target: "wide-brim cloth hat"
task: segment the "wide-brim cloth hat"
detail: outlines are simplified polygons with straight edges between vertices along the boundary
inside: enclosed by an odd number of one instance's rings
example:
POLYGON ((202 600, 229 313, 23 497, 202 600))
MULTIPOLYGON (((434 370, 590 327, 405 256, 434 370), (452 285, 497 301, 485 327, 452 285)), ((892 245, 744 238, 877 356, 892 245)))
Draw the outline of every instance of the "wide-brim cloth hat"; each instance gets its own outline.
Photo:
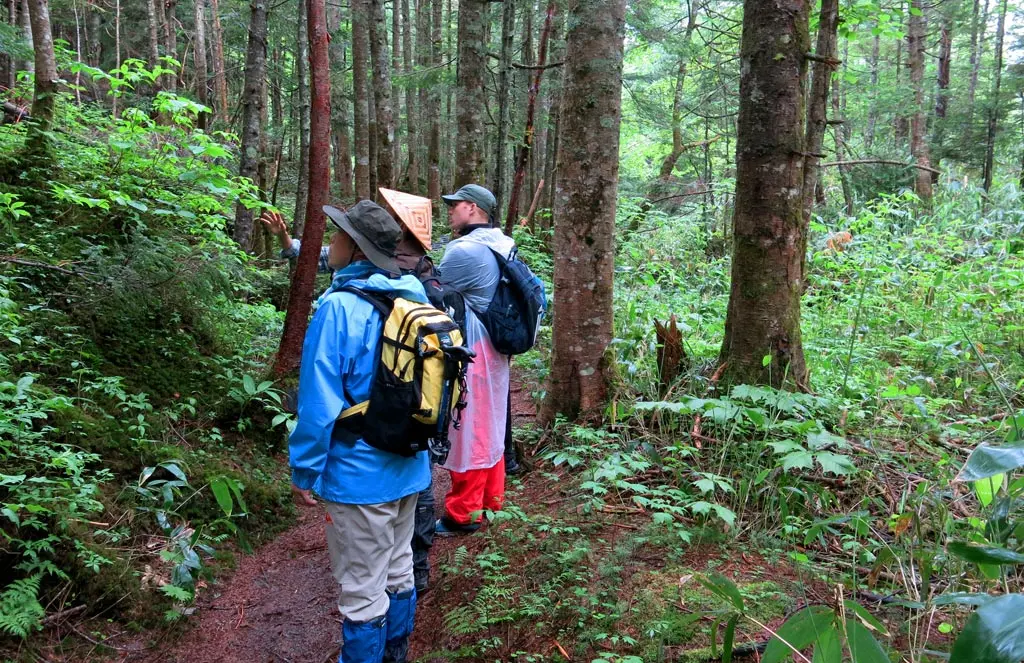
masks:
POLYGON ((323 211, 337 228, 350 236, 365 255, 375 266, 395 274, 400 274, 400 268, 395 258, 397 247, 402 235, 401 227, 382 207, 370 201, 362 200, 346 211, 327 205, 323 207, 323 211))
POLYGON ((407 228, 426 251, 430 251, 432 246, 432 207, 430 199, 423 197, 395 190, 380 187, 378 191, 397 216, 399 221, 407 228))

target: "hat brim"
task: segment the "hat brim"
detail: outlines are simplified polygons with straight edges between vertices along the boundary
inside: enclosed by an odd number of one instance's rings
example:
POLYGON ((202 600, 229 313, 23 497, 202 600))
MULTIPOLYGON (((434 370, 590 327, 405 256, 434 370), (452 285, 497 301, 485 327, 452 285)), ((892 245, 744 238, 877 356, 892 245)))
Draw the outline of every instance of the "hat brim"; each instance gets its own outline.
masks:
POLYGON ((441 198, 447 205, 451 206, 458 202, 463 201, 467 201, 468 199, 462 197, 456 193, 457 194, 443 195, 442 194, 441 198))
POLYGON ((335 227, 349 235, 366 256, 375 266, 398 275, 401 271, 395 256, 388 255, 379 249, 352 224, 347 213, 332 206, 324 206, 323 210, 335 227))

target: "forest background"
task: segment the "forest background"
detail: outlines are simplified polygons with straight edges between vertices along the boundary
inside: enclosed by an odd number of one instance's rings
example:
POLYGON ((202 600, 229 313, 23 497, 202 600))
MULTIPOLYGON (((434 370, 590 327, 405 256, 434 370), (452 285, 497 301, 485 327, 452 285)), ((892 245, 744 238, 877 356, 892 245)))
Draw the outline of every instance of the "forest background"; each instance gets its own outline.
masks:
MULTIPOLYGON (((288 267, 256 217, 270 205, 289 212, 295 237, 322 235, 321 202, 346 205, 386 185, 432 198, 470 181, 484 183, 498 196, 501 223, 555 296, 538 348, 516 361, 517 373, 539 408, 539 422, 516 432, 532 471, 484 538, 442 559, 449 582, 434 656, 471 660, 723 660, 761 650, 769 661, 790 655, 784 640, 815 660, 1023 660, 1024 332, 1024 26, 1017 2, 1005 0, 746 2, 397 0, 239 2, 231 0, 8 0, 0 32, 0 502, 0 628, 5 656, 30 660, 114 654, 127 634, 177 633, 214 577, 232 567, 235 554, 273 537, 293 519, 283 460, 291 415, 284 406, 313 284, 309 259, 288 267)), ((444 210, 435 207, 435 238, 448 235, 444 210)))

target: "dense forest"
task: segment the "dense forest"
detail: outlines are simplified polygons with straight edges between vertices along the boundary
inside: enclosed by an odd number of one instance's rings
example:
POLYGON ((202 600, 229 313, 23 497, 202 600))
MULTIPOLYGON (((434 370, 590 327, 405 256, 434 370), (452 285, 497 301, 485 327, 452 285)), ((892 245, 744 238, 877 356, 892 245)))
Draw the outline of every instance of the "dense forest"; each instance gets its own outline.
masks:
POLYGON ((435 587, 420 606, 412 650, 417 660, 626 663, 715 660, 1000 663, 1024 662, 1024 14, 1017 0, 631 0, 250 0, 6 0, 0 22, 0 654, 6 660, 240 660, 327 661, 338 657, 337 628, 320 522, 291 501, 287 456, 297 365, 314 295, 329 283, 315 268, 327 227, 321 208, 377 199, 383 186, 432 200, 435 259, 452 233, 441 195, 475 182, 494 192, 500 226, 547 287, 548 309, 536 348, 513 359, 515 444, 526 471, 509 479, 509 499, 478 536, 434 547, 435 587), (259 217, 279 210, 304 249, 289 261, 259 217))

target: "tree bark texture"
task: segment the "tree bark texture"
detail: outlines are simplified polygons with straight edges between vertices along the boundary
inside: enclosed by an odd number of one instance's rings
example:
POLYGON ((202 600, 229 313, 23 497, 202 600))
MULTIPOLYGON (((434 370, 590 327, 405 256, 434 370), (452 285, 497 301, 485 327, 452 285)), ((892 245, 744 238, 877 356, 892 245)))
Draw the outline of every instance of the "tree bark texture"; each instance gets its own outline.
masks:
MULTIPOLYGON (((920 0, 911 0, 911 11, 908 18, 907 44, 911 86, 914 97, 910 131, 910 151, 917 164, 923 166, 930 166, 930 155, 926 137, 927 125, 924 96, 924 63, 926 27, 920 0)), ((932 196, 932 186, 931 175, 926 171, 919 168, 915 172, 915 192, 925 204, 930 204, 932 196)))
POLYGON ((395 127, 388 55, 384 0, 371 0, 372 12, 372 19, 376 27, 372 35, 371 50, 374 72, 373 80, 377 133, 376 144, 377 150, 377 170, 376 187, 394 188, 395 183, 393 150, 395 127))
MULTIPOLYGON (((302 237, 305 224, 305 218, 310 186, 309 180, 310 122, 310 93, 308 81, 309 63, 309 43, 307 25, 307 11, 300 11, 297 21, 296 56, 295 70, 297 83, 299 147, 299 167, 297 177, 296 199, 292 235, 296 237, 302 237)), ((300 0, 299 4, 304 10, 307 3, 316 0, 300 0)))
POLYGON ((809 94, 805 146, 806 154, 802 187, 804 227, 801 233, 804 241, 801 257, 802 263, 806 255, 807 230, 814 205, 815 195, 819 180, 819 156, 823 151, 824 137, 827 124, 826 110, 829 100, 829 90, 836 63, 837 52, 838 0, 822 0, 819 18, 817 40, 815 52, 819 58, 813 64, 809 94))
POLYGON ((220 20, 218 0, 210 0, 211 4, 212 24, 213 29, 212 36, 212 60, 214 71, 214 89, 217 106, 217 114, 227 122, 229 112, 223 41, 223 32, 220 20))
MULTIPOLYGON (((411 81, 411 76, 414 71, 413 48, 413 24, 411 20, 409 0, 401 0, 401 11, 404 29, 402 36, 402 52, 403 68, 402 72, 406 79, 405 92, 406 118, 406 125, 407 131, 406 142, 408 154, 408 167, 406 171, 406 186, 409 191, 419 193, 421 189, 419 167, 419 131, 417 126, 419 121, 416 100, 416 91, 411 81)), ((397 39, 394 45, 395 54, 399 51, 397 39)), ((395 104, 399 103, 396 96, 395 104)))
POLYGON ((496 145, 496 165, 492 188, 496 201, 496 209, 502 210, 508 174, 506 159, 508 148, 508 135, 511 123, 511 103, 512 53, 515 34, 515 0, 504 0, 502 16, 501 47, 499 60, 498 99, 498 121, 496 145))
POLYGON ((487 5, 486 0, 461 0, 458 22, 458 59, 456 101, 457 130, 454 186, 457 188, 470 183, 483 183, 485 176, 484 149, 485 132, 483 120, 485 105, 484 91, 486 67, 486 45, 484 37, 486 23, 487 5))
POLYGON ((618 176, 625 0, 575 0, 568 19, 567 52, 562 117, 562 138, 559 151, 560 175, 556 203, 554 283, 556 293, 551 372, 541 419, 552 422, 558 412, 572 419, 599 414, 607 398, 610 364, 607 354, 613 331, 613 285, 615 213, 618 176))
POLYGON ((327 30, 325 0, 306 0, 310 58, 311 92, 309 174, 310 191, 307 204, 305 228, 301 238, 302 244, 290 290, 287 311, 281 343, 275 365, 275 372, 279 375, 295 371, 299 364, 305 331, 307 327, 320 249, 322 245, 326 222, 322 207, 327 204, 330 187, 330 130, 331 116, 330 97, 329 35, 327 30))
MULTIPOLYGON (((428 195, 434 206, 434 218, 440 215, 441 174, 441 87, 433 84, 428 92, 426 113, 430 118, 430 123, 427 155, 428 177, 428 195)), ((425 6, 429 4, 431 17, 430 26, 430 62, 433 67, 440 68, 442 64, 442 0, 422 0, 425 6)))
POLYGON ((730 295, 720 360, 725 365, 721 378, 728 384, 806 384, 807 375, 800 330, 800 299, 802 291, 802 249, 805 244, 801 194, 804 168, 805 72, 810 39, 808 34, 809 0, 745 0, 740 53, 740 90, 736 153, 737 166, 730 295))
POLYGON ((368 106, 370 98, 368 91, 368 74, 367 63, 369 59, 369 45, 367 32, 369 20, 367 0, 352 0, 351 6, 352 16, 353 90, 353 115, 355 159, 355 191, 357 199, 370 199, 372 194, 370 186, 370 163, 368 106))
MULTIPOLYGON (((540 68, 535 71, 529 90, 526 115, 526 124, 523 141, 518 147, 516 157, 515 169, 509 199, 509 203, 505 226, 505 232, 510 235, 518 213, 518 202, 526 172, 527 162, 533 145, 536 102, 544 69, 540 68)), ((539 45, 538 58, 538 65, 542 67, 546 64, 546 54, 553 18, 557 8, 555 0, 550 0, 548 7, 539 45)))
MULTIPOLYGON (((355 197, 350 134, 349 103, 342 85, 333 85, 331 90, 332 98, 332 125, 331 129, 334 160, 335 178, 339 185, 342 198, 348 200, 355 197)), ((330 63, 332 71, 343 72, 347 70, 346 57, 346 43, 339 33, 342 22, 341 7, 333 3, 327 7, 328 33, 335 36, 330 42, 330 63)))
MULTIPOLYGON (((164 0, 165 6, 164 39, 165 54, 171 58, 178 59, 177 50, 177 27, 176 10, 177 0, 164 0)), ((173 92, 177 90, 178 78, 181 72, 181 68, 168 64, 167 66, 175 70, 175 74, 167 74, 165 87, 173 92)))
MULTIPOLYGON (((161 42, 162 26, 160 18, 163 0, 148 0, 146 5, 147 11, 148 43, 148 50, 149 64, 151 68, 160 64, 159 60, 161 48, 161 42)), ((156 88, 159 89, 161 79, 159 77, 155 83, 156 88)))
POLYGON ((967 99, 968 117, 968 124, 972 123, 974 115, 977 86, 979 77, 981 62, 988 17, 989 0, 984 0, 983 8, 979 20, 979 1, 975 0, 972 10, 972 27, 969 64, 970 74, 967 99))
MULTIPOLYGON (((266 73, 267 12, 265 0, 253 0, 250 6, 251 14, 250 19, 242 101, 242 114, 241 149, 239 175, 255 181, 260 156, 259 151, 261 128, 262 107, 265 102, 264 85, 266 73)), ((234 239, 244 251, 252 250, 253 212, 238 204, 236 211, 234 239)))
POLYGON ((992 92, 988 110, 986 138, 986 152, 983 173, 983 187, 986 192, 990 190, 993 182, 994 172, 994 156, 1000 110, 1001 83, 1002 75, 1003 53, 1007 6, 1007 0, 1003 0, 998 18, 995 57, 993 68, 993 77, 992 92))
MULTIPOLYGON (((195 82, 197 100, 204 105, 208 105, 208 82, 205 28, 206 19, 205 14, 205 0, 195 0, 194 7, 194 23, 195 27, 194 50, 195 82)), ((207 123, 208 113, 201 113, 199 117, 199 126, 205 130, 207 123)))
POLYGON ((40 130, 46 132, 52 124, 57 92, 57 72, 48 0, 27 0, 31 24, 31 30, 33 42, 35 81, 32 109, 32 116, 40 130))

